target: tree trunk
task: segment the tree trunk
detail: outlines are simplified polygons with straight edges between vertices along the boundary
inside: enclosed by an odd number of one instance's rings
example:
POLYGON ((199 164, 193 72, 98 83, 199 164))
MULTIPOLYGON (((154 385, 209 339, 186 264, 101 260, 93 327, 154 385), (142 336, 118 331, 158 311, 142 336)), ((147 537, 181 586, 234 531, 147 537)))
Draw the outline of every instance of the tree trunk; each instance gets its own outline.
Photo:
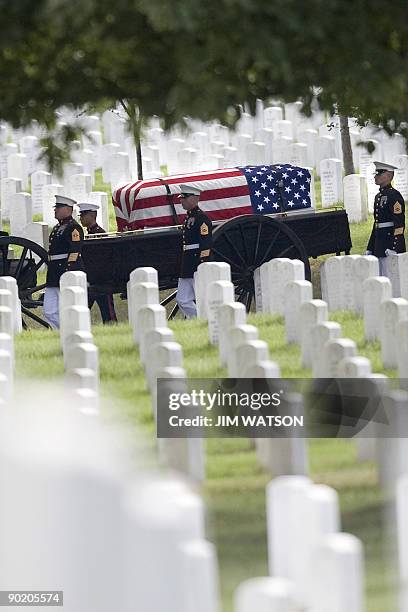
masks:
POLYGON ((138 180, 143 180, 142 156, 142 154, 140 136, 140 132, 137 136, 134 136, 135 140, 136 152, 137 163, 138 173, 138 180))
POLYGON ((350 135, 348 123, 348 117, 340 114, 340 128, 342 149, 344 170, 346 176, 355 173, 352 151, 350 135))
POLYGON ((131 130, 136 150, 136 157, 138 176, 138 180, 143 180, 142 156, 141 143, 141 137, 142 118, 140 113, 138 109, 135 104, 131 101, 127 101, 126 104, 124 100, 120 100, 121 104, 128 116, 131 130))

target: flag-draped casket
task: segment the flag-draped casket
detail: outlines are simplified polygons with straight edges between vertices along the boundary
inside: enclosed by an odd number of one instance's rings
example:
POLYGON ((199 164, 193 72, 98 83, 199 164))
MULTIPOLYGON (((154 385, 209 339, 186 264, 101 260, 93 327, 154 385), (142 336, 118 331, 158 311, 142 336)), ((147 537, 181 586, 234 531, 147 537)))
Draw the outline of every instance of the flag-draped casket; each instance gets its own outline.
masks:
POLYGON ((179 184, 187 184, 201 189, 200 208, 214 221, 224 221, 240 215, 249 214, 270 214, 311 208, 310 188, 311 178, 309 170, 287 164, 280 165, 250 166, 230 168, 137 181, 116 188, 112 198, 119 231, 123 231, 174 225, 183 222, 185 213, 176 196, 180 193, 179 184))

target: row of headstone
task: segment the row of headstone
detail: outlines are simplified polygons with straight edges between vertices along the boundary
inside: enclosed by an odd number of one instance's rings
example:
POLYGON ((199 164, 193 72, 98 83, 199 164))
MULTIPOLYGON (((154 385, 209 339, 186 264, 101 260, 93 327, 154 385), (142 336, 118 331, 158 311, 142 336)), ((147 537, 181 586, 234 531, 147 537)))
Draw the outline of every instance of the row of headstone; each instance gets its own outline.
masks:
MULTIPOLYGON (((167 380, 168 385, 176 385, 179 392, 186 392, 186 372, 183 366, 183 353, 181 345, 175 341, 173 330, 168 328, 166 310, 159 302, 158 274, 156 269, 147 267, 132 270, 127 286, 128 304, 128 316, 134 342, 138 346, 140 361, 145 371, 146 389, 151 393, 153 417, 157 420, 157 381, 162 378, 167 380)), ((198 438, 189 439, 177 438, 159 438, 158 443, 158 450, 161 463, 197 481, 203 480, 205 476, 205 456, 203 440, 198 438)))
POLYGON ((88 305, 87 277, 85 273, 80 271, 71 271, 63 274, 60 280, 60 339, 64 362, 66 385, 70 392, 74 394, 79 403, 79 409, 89 414, 97 414, 99 410, 99 353, 92 334, 90 312, 88 305))
POLYGON ((1 180, 1 216, 3 220, 10 219, 10 234, 25 237, 26 232, 30 232, 27 226, 31 224, 34 215, 42 215, 43 221, 47 226, 55 225, 54 207, 55 203, 55 195, 66 195, 73 198, 78 202, 88 202, 98 204, 97 222, 105 229, 109 229, 108 198, 106 192, 93 192, 90 185, 89 176, 84 174, 73 174, 70 178, 70 185, 76 188, 65 190, 63 185, 56 183, 51 183, 51 174, 44 172, 36 172, 31 177, 37 176, 32 190, 32 194, 21 191, 21 181, 13 178, 6 178, 1 180))
MULTIPOLYGON (((247 324, 247 317, 245 305, 235 301, 233 286, 230 280, 230 268, 228 264, 211 262, 199 265, 196 279, 198 311, 203 318, 207 315, 210 343, 218 347, 220 364, 227 369, 229 378, 250 378, 265 379, 280 378, 280 369, 278 364, 270 360, 269 351, 267 343, 259 339, 258 329, 254 326, 247 324)), ((274 439, 260 438, 255 440, 259 463, 275 475, 284 474, 303 474, 308 472, 306 441, 300 438, 274 439)))
MULTIPOLYGON (((328 303, 330 311, 343 309, 348 310, 361 314, 366 306, 368 307, 373 298, 371 294, 371 286, 375 292, 376 284, 364 283, 369 279, 379 276, 379 260, 373 256, 350 255, 348 256, 337 256, 329 257, 321 267, 321 281, 322 297, 328 303)), ((390 281, 392 297, 399 297, 408 298, 408 253, 403 253, 387 257, 385 262, 387 277, 390 281)), ((383 285, 388 283, 382 281, 383 285)))
POLYGON ((261 312, 277 314, 284 316, 287 308, 289 305, 285 300, 284 294, 286 285, 292 281, 305 281, 304 264, 300 260, 285 258, 275 258, 263 264, 254 274, 256 308, 257 312, 261 312))
POLYGON ((7 276, 0 276, 0 405, 8 403, 13 398, 14 388, 14 335, 21 333, 22 329, 21 304, 18 295, 18 287, 15 278, 7 276))
MULTIPOLYGON (((364 592, 364 568, 362 543, 354 536, 340 531, 340 516, 338 496, 335 490, 325 485, 315 485, 306 476, 287 476, 273 479, 267 488, 267 515, 269 571, 271 576, 287 580, 292 586, 290 593, 292 607, 276 607, 277 610, 293 609, 334 610, 341 612, 361 612, 365 609, 364 592)), ((273 609, 266 606, 252 609, 263 610, 273 609)))
POLYGON ((2 549, 0 555, 2 586, 18 583, 19 577, 26 584, 43 584, 64 585, 64 606, 71 610, 107 612, 116 609, 131 612, 136 598, 139 611, 164 610, 171 612, 217 612, 220 600, 216 549, 205 538, 205 515, 203 501, 185 482, 175 477, 152 476, 138 459, 136 465, 125 434, 98 420, 85 418, 72 409, 72 396, 61 389, 42 385, 27 389, 39 400, 35 412, 27 404, 27 396, 21 391, 9 410, 1 412, 0 482, 6 498, 0 508, 2 549), (57 543, 61 551, 57 558, 50 558, 45 552, 57 543), (13 556, 13 546, 17 547, 22 557, 13 556))

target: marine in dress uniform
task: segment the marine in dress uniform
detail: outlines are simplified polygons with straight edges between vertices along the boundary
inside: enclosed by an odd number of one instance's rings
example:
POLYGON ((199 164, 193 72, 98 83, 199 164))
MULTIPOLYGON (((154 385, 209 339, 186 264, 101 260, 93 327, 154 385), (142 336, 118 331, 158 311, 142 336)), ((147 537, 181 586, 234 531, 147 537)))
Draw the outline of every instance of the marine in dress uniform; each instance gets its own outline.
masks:
POLYGON ((200 209, 198 205, 201 191, 194 187, 182 184, 180 187, 181 194, 178 196, 181 201, 183 208, 187 211, 187 215, 183 225, 183 249, 180 276, 178 283, 177 298, 177 303, 180 309, 187 318, 195 318, 197 314, 195 299, 194 276, 200 263, 210 260, 212 244, 212 222, 200 209))
POLYGON ((60 279, 63 273, 74 270, 83 270, 81 256, 81 252, 84 236, 82 228, 72 217, 73 207, 77 202, 72 199, 64 196, 56 195, 55 212, 55 218, 59 221, 54 227, 49 238, 49 257, 43 308, 45 319, 53 329, 59 329, 59 311, 60 279))
MULTIPOLYGON (((113 297, 111 294, 94 294, 90 293, 88 297, 88 306, 90 310, 94 303, 97 302, 102 318, 103 324, 109 324, 117 321, 113 297)), ((79 203, 78 205, 81 223, 87 230, 88 235, 106 233, 104 229, 97 224, 96 218, 99 207, 97 204, 87 203, 79 203)))
POLYGON ((387 276, 387 271, 386 258, 406 251, 404 234, 405 224, 405 205, 404 200, 400 192, 393 188, 391 184, 396 167, 392 165, 380 162, 374 162, 375 166, 375 182, 380 187, 379 192, 375 197, 374 204, 374 224, 368 244, 366 254, 371 254, 379 258, 380 270, 381 275, 387 276))

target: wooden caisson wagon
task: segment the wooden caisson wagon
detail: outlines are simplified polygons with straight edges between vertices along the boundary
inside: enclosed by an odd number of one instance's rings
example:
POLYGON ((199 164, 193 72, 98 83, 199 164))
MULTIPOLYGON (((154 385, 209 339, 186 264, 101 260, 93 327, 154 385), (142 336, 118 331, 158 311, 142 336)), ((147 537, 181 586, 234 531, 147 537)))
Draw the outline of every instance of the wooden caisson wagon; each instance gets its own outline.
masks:
MULTIPOLYGON (((83 256, 91 291, 99 293, 125 294, 130 272, 138 266, 151 266, 158 270, 160 290, 170 290, 162 300, 163 305, 171 304, 175 297, 181 258, 183 210, 177 199, 180 184, 188 184, 201 188, 200 207, 213 219, 213 260, 229 263, 238 301, 243 302, 249 311, 255 295, 254 270, 265 262, 278 257, 285 257, 302 260, 305 267, 305 277, 310 279, 310 259, 326 254, 348 254, 352 246, 347 215, 344 209, 317 211, 311 206, 310 191, 310 174, 308 170, 286 164, 273 166, 255 166, 227 169, 147 180, 127 184, 115 190, 113 200, 118 229, 115 233, 92 235, 86 239, 83 248, 83 256)), ((0 275, 11 275, 17 278, 24 316, 47 325, 36 309, 41 303, 44 285, 37 282, 40 267, 47 264, 47 252, 38 245, 23 238, 4 235, 0 237, 0 275), (20 254, 8 260, 9 247, 20 254)), ((175 304, 171 309, 170 317, 178 310, 175 304)))

